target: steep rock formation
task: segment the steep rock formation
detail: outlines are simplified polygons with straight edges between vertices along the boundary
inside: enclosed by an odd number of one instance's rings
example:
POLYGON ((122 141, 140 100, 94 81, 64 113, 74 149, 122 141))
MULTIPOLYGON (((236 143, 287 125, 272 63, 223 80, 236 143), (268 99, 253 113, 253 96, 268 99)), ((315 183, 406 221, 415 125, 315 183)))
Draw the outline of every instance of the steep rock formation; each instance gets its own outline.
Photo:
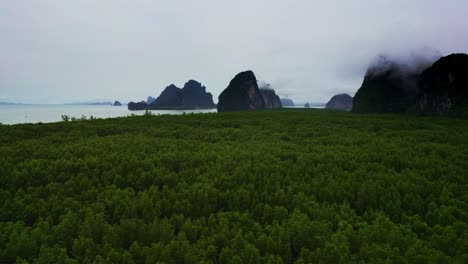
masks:
POLYGON ((334 96, 333 96, 328 103, 327 103, 325 108, 327 109, 336 110, 351 110, 352 108, 353 99, 350 95, 346 94, 338 94, 334 96))
POLYGON ((116 101, 111 105, 116 106, 122 106, 122 104, 118 101, 116 101))
POLYGON ((286 106, 293 106, 295 105, 293 101, 290 99, 286 98, 282 98, 280 99, 282 106, 288 107, 286 106))
POLYGON ((468 112, 468 54, 453 54, 440 59, 422 73, 420 79, 419 85, 418 104, 419 108, 424 114, 433 115, 444 115, 467 116, 468 112))
POLYGON ((188 108, 213 108, 214 105, 211 93, 206 92, 206 87, 202 86, 199 82, 193 80, 189 80, 184 86, 185 87, 181 89, 172 84, 164 89, 160 96, 154 100, 150 105, 149 103, 149 108, 153 109, 188 108))
POLYGON ((194 80, 189 80, 184 86, 181 90, 183 95, 182 102, 182 106, 190 108, 190 107, 197 108, 210 108, 214 107, 214 104, 212 94, 206 91, 206 87, 200 83, 194 80))
POLYGON ((149 105, 155 101, 157 99, 151 96, 148 96, 146 102, 147 105, 149 105))
POLYGON ((139 110, 143 110, 147 109, 147 105, 146 102, 142 101, 140 102, 136 102, 138 103, 132 102, 128 103, 128 110, 133 110, 131 111, 139 110))
POLYGON ((279 97, 271 87, 269 84, 268 84, 261 88, 259 88, 259 90, 264 100, 265 104, 265 108, 267 109, 282 108, 282 104, 281 101, 279 97))
POLYGON ((182 107, 183 105, 183 95, 181 89, 172 84, 165 88, 158 98, 150 104, 151 109, 152 108, 173 108, 182 107))
POLYGON ((239 111, 245 111, 265 109, 265 103, 262 95, 259 90, 257 83, 256 77, 252 71, 246 71, 238 74, 232 79, 228 87, 219 95, 217 107, 218 112, 239 111))
POLYGON ((362 85, 353 98, 353 103, 352 112, 361 113, 403 113, 415 105, 418 89, 418 81, 420 73, 428 66, 426 61, 418 64, 410 66, 387 60, 385 57, 380 57, 379 61, 368 69, 362 85))

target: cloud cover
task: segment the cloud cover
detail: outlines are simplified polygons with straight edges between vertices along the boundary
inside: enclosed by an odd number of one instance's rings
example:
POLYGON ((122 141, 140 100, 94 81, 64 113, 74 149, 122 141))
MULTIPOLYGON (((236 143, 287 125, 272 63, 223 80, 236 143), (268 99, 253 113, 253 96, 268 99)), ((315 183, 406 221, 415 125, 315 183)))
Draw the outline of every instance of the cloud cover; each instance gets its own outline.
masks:
POLYGON ((468 2, 464 0, 441 1, 437 0, 403 0, 317 1, 303 0, 281 1, 277 0, 231 1, 207 0, 192 1, 110 0, 4 0, 0 5, 0 101, 20 101, 34 103, 57 103, 90 100, 143 100, 149 95, 156 96, 169 84, 183 85, 188 79, 195 79, 203 83, 216 98, 237 72, 252 69, 258 78, 271 84, 278 94, 300 101, 327 101, 333 94, 345 92, 353 95, 360 86, 368 65, 380 54, 403 57, 417 51, 439 52, 444 55, 456 52, 468 52, 468 21, 466 17, 468 2))

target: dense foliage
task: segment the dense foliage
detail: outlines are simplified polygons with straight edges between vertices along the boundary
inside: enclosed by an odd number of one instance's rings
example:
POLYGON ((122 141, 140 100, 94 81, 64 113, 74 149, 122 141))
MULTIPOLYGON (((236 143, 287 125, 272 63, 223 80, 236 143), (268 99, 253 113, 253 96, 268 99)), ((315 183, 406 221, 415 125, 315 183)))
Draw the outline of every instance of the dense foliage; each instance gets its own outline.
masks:
POLYGON ((400 263, 468 263, 468 162, 468 121, 459 119, 382 115, 364 115, 313 110, 285 110, 276 111, 168 116, 145 116, 32 125, 0 126, 0 262, 73 263, 400 263))

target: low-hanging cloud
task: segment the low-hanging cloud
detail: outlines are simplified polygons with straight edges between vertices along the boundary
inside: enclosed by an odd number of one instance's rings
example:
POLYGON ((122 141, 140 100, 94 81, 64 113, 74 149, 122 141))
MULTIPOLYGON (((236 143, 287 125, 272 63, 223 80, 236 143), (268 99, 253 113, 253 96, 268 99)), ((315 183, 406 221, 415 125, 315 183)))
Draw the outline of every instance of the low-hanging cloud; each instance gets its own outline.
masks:
POLYGON ((401 57, 401 54, 395 55, 387 55, 381 54, 374 59, 370 64, 367 70, 365 78, 389 78, 399 82, 406 94, 413 96, 417 95, 419 77, 422 72, 429 67, 443 55, 436 50, 426 49, 422 49, 411 53, 401 57))
POLYGON ((406 57, 415 51, 427 49, 439 51, 441 56, 456 52, 468 52, 468 23, 466 19, 467 1, 457 0, 443 2, 438 0, 350 1, 282 1, 278 0, 232 1, 202 0, 198 1, 100 0, 44 0, 40 1, 17 0, 2 2, 0 10, 0 98, 24 102, 45 103, 76 102, 98 98, 126 101, 144 99, 149 95, 157 95, 169 84, 181 85, 190 79, 200 80, 216 98, 238 72, 252 69, 257 76, 269 83, 282 96, 305 101, 326 101, 335 93, 347 92, 353 95, 361 84, 369 63, 379 54, 406 57))

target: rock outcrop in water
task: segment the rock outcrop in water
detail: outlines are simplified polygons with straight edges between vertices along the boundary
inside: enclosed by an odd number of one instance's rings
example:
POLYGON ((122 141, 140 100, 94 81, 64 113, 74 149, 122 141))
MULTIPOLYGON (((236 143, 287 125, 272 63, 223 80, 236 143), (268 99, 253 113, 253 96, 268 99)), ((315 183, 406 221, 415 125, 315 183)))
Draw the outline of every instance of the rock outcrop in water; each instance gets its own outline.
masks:
POLYGON ((418 96, 418 105, 422 113, 430 115, 451 115, 468 117, 468 54, 453 54, 440 59, 422 73, 420 79, 419 86, 420 88, 418 96))
POLYGON ((310 108, 310 104, 308 103, 307 102, 304 106, 304 108, 310 108))
POLYGON ((218 112, 241 111, 248 111, 265 109, 265 103, 262 95, 258 87, 257 81, 255 76, 252 71, 246 71, 238 74, 233 78, 227 88, 219 95, 218 100, 217 108, 218 112))
POLYGON ((333 96, 328 103, 327 103, 325 108, 327 109, 336 110, 346 110, 348 111, 352 109, 353 98, 350 95, 346 94, 338 94, 334 96, 333 96))
POLYGON ((286 98, 282 98, 280 99, 282 106, 288 107, 291 106, 295 106, 294 102, 290 99, 286 98))
POLYGON ((168 86, 167 86, 156 99, 156 100, 152 102, 149 106, 152 108, 162 108, 160 109, 167 108, 178 108, 183 106, 183 94, 180 88, 176 87, 176 86, 172 84, 168 86))
POLYGON ((138 103, 132 102, 128 103, 128 110, 136 111, 137 110, 143 110, 147 109, 147 105, 146 102, 142 101, 140 102, 136 102, 138 103))
POLYGON ((265 104, 265 108, 268 109, 282 108, 282 104, 280 99, 279 97, 271 87, 268 83, 267 85, 263 86, 264 87, 259 88, 259 90, 264 100, 265 104))
POLYGON ((149 106, 152 109, 191 108, 213 108, 214 104, 211 93, 206 92, 206 87, 200 83, 194 80, 189 80, 182 89, 177 87, 172 84, 170 86, 166 87, 159 97, 154 100, 149 106))
POLYGON ((122 106, 122 104, 118 101, 116 101, 111 105, 116 106, 122 106))
POLYGON ((184 107, 203 108, 213 108, 214 106, 213 98, 212 94, 206 91, 206 87, 200 83, 194 80, 189 80, 184 86, 181 90, 183 96, 182 100, 182 104, 184 107))
POLYGON ((162 92, 159 97, 155 98, 149 96, 143 109, 143 102, 137 103, 132 103, 131 107, 129 103, 129 110, 159 109, 179 109, 214 108, 214 104, 211 93, 206 92, 206 87, 194 80, 189 80, 182 89, 177 87, 173 84, 166 87, 162 92))

